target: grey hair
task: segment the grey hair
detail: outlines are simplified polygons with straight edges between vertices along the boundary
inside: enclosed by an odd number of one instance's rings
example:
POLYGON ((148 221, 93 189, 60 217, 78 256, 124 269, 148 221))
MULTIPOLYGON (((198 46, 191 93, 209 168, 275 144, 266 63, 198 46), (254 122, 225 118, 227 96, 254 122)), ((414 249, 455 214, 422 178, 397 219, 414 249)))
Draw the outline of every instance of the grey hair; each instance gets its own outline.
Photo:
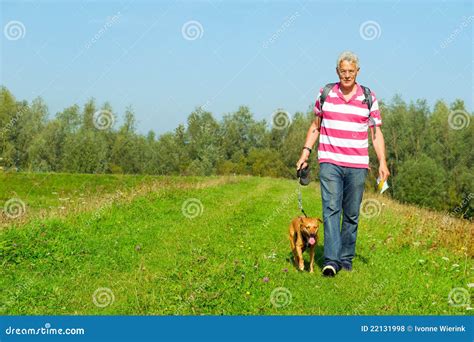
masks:
POLYGON ((347 61, 356 65, 357 69, 359 68, 359 60, 358 56, 354 53, 350 51, 343 51, 339 56, 337 60, 337 63, 336 68, 338 69, 341 62, 343 61, 347 61))

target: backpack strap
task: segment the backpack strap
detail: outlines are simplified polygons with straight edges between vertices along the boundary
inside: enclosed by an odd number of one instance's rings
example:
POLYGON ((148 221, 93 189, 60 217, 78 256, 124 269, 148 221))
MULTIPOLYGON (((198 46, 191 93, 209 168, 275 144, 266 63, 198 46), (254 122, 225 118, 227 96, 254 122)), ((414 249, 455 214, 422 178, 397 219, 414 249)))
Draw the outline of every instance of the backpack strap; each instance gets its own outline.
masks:
POLYGON ((375 127, 375 121, 372 117, 371 119, 371 113, 370 113, 372 105, 373 105, 371 90, 367 87, 361 85, 361 86, 363 90, 365 99, 364 98, 363 103, 366 103, 368 107, 369 111, 368 119, 372 121, 374 124, 375 127))
POLYGON ((337 83, 329 83, 325 85, 319 99, 320 103, 320 111, 322 112, 323 105, 329 93, 336 84, 337 83))
POLYGON ((337 83, 329 83, 325 85, 320 96, 319 100, 320 104, 321 120, 319 124, 319 129, 321 128, 322 122, 322 111, 324 103, 329 93, 336 84, 337 83))
POLYGON ((369 117, 370 115, 370 111, 373 103, 372 99, 371 90, 367 87, 361 85, 361 87, 363 90, 365 99, 364 99, 363 103, 366 103, 368 107, 369 111, 369 117))
POLYGON ((376 136, 376 128, 375 130, 376 125, 375 121, 371 116, 371 108, 373 104, 371 90, 367 87, 361 85, 361 86, 363 90, 365 99, 364 98, 363 103, 366 103, 368 107, 369 111, 368 120, 373 122, 374 126, 374 140, 376 136))

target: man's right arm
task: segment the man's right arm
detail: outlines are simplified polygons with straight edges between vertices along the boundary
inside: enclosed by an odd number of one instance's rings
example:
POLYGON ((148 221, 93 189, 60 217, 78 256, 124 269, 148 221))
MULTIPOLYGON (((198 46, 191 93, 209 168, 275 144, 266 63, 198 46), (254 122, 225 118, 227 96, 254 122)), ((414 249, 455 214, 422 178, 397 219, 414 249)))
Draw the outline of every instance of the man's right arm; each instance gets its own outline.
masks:
MULTIPOLYGON (((314 119, 308 130, 304 147, 308 147, 312 150, 319 136, 319 134, 321 119, 319 116, 316 116, 315 121, 314 119)), ((310 151, 309 153, 308 149, 303 149, 300 158, 296 165, 298 170, 300 168, 305 168, 307 164, 306 162, 310 155, 310 151)))
POLYGON ((321 120, 320 116, 316 116, 315 121, 314 119, 307 133, 306 142, 305 141, 305 146, 312 148, 316 142, 319 136, 321 120))

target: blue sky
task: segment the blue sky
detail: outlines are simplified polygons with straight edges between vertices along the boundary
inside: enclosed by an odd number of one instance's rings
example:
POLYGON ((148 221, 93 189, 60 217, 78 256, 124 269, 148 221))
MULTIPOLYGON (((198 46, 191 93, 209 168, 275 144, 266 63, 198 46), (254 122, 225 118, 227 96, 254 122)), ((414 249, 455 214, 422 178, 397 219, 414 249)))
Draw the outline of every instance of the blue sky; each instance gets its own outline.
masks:
POLYGON ((256 118, 270 120, 275 109, 282 108, 291 113, 306 110, 323 84, 337 80, 335 69, 337 55, 344 50, 352 50, 360 56, 361 65, 358 82, 370 87, 382 100, 389 101, 397 93, 407 101, 425 98, 431 106, 440 98, 450 102, 457 98, 463 99, 469 112, 473 110, 473 32, 474 14, 472 1, 343 1, 339 2, 269 1, 65 1, 1 1, 1 48, 0 83, 10 89, 17 98, 30 101, 39 95, 45 100, 52 115, 75 103, 82 105, 93 96, 99 105, 109 101, 119 118, 129 104, 135 111, 140 132, 145 133, 150 129, 159 134, 175 129, 197 106, 204 105, 218 119, 242 105, 248 105, 256 118), (182 29, 186 23, 192 28, 188 31, 182 29))

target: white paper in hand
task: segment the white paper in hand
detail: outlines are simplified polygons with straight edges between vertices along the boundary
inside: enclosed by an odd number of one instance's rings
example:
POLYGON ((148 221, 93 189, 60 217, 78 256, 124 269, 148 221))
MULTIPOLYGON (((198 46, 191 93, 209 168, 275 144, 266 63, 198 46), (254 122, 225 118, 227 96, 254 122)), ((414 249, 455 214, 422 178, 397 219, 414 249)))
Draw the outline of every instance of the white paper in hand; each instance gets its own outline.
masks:
POLYGON ((381 194, 386 191, 389 187, 388 182, 386 181, 381 181, 380 177, 378 177, 377 180, 378 192, 379 190, 381 194))

